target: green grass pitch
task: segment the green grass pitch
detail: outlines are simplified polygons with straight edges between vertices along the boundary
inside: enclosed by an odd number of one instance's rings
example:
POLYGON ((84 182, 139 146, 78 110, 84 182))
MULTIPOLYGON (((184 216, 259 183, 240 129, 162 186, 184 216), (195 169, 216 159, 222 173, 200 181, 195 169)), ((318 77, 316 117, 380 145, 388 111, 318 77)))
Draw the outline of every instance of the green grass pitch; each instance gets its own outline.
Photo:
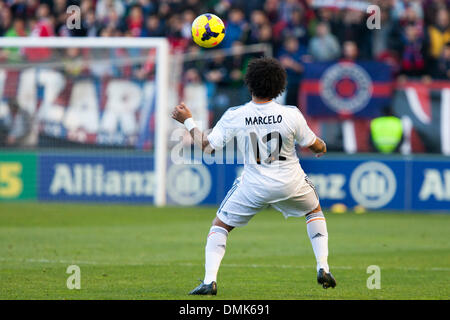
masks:
POLYGON ((218 295, 214 297, 195 297, 186 295, 203 276, 204 250, 205 240, 216 209, 211 207, 192 208, 174 207, 161 209, 148 206, 14 203, 0 203, 0 299, 242 299, 450 299, 450 215, 440 214, 366 213, 326 214, 328 225, 331 269, 338 282, 337 288, 325 290, 316 284, 315 261, 303 218, 284 219, 280 213, 270 210, 262 211, 245 227, 233 230, 229 237, 226 252, 218 278, 218 295), (69 290, 66 286, 68 265, 77 264, 81 270, 81 290, 69 290), (369 290, 366 285, 368 265, 378 265, 381 270, 381 289, 369 290))

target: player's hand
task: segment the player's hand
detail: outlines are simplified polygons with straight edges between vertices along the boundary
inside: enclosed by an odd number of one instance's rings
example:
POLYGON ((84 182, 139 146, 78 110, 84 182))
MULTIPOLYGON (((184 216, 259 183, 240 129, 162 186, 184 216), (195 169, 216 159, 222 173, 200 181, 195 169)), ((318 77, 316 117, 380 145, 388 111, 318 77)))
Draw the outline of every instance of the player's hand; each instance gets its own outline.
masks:
POLYGON ((183 124, 185 120, 192 117, 191 111, 189 109, 184 103, 185 102, 181 102, 180 104, 175 107, 172 113, 172 118, 183 124))
POLYGON ((326 144, 322 139, 323 146, 322 144, 322 149, 318 152, 316 153, 316 157, 319 158, 323 156, 327 152, 327 148, 326 144))
POLYGON ((314 153, 317 158, 321 157, 327 152, 327 148, 326 144, 323 140, 318 137, 316 137, 316 139, 314 143, 310 146, 308 148, 314 153))

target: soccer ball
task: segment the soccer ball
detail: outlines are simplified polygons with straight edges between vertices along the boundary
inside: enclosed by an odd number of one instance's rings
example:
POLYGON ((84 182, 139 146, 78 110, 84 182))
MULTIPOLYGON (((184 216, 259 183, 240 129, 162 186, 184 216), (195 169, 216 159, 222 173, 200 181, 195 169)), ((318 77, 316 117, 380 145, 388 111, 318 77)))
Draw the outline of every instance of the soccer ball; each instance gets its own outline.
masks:
POLYGON ((213 14, 206 13, 199 16, 193 21, 192 26, 192 36, 195 43, 202 47, 207 48, 211 48, 216 46, 224 39, 225 35, 225 27, 223 22, 220 18, 213 14))

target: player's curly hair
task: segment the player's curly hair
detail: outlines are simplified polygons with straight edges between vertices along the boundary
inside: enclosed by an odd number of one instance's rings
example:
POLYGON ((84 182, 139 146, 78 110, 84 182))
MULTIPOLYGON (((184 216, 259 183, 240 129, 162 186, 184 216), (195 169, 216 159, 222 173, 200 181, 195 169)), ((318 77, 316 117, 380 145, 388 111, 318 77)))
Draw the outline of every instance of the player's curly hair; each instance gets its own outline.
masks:
POLYGON ((273 99, 280 95, 285 89, 287 82, 287 76, 285 70, 277 59, 266 57, 261 58, 254 59, 249 62, 245 78, 245 82, 251 94, 258 98, 262 98, 273 99))

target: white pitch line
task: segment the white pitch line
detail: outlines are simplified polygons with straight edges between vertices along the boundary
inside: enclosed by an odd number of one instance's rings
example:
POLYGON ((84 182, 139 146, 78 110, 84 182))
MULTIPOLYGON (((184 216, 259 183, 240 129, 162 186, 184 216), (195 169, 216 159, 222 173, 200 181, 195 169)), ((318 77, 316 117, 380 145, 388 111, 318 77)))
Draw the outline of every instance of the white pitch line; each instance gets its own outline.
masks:
POLYGON ((4 258, 0 258, 0 261, 5 262, 19 262, 34 263, 38 263, 59 264, 85 264, 96 265, 100 265, 103 263, 100 263, 93 261, 69 260, 59 260, 39 259, 18 259, 4 258))
MULTIPOLYGON (((77 264, 100 265, 110 265, 116 263, 117 261, 103 262, 79 260, 61 260, 39 259, 23 259, 1 258, 0 256, 0 262, 14 262, 37 263, 60 264, 77 264)), ((315 265, 277 265, 255 264, 229 264, 223 263, 221 267, 240 268, 266 268, 297 269, 306 269, 315 268, 315 265)), ((122 265, 138 266, 142 266, 146 265, 151 266, 181 266, 192 267, 201 266, 201 263, 166 263, 138 262, 124 262, 122 265)), ((384 269, 389 269, 409 271, 450 271, 450 268, 440 267, 433 267, 428 269, 415 267, 384 267, 384 269)), ((331 269, 354 270, 361 269, 365 269, 365 267, 339 266, 331 266, 331 269)))
POLYGON ((449 271, 450 269, 450 268, 436 267, 431 268, 432 271, 449 271))
MULTIPOLYGON (((277 265, 255 264, 227 264, 225 263, 220 266, 224 267, 251 268, 272 268, 293 269, 302 269, 315 268, 315 265, 308 265, 310 266, 302 265, 277 265)), ((354 269, 353 267, 349 266, 333 266, 333 269, 354 269)), ((188 263, 178 263, 175 265, 184 266, 197 266, 200 264, 188 263)))

